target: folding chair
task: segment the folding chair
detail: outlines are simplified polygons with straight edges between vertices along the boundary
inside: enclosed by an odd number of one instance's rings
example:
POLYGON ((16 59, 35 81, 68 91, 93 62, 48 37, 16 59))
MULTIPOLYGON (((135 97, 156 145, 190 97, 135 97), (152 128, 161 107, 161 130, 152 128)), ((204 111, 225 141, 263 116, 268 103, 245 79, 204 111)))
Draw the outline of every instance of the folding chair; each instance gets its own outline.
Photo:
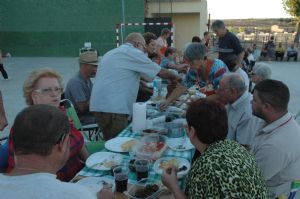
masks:
POLYGON ((84 136, 86 138, 90 141, 91 141, 103 140, 102 132, 101 132, 99 127, 97 123, 85 125, 82 125, 80 121, 74 106, 72 102, 68 99, 64 99, 60 102, 63 103, 68 117, 73 120, 74 125, 76 129, 80 130, 84 136))

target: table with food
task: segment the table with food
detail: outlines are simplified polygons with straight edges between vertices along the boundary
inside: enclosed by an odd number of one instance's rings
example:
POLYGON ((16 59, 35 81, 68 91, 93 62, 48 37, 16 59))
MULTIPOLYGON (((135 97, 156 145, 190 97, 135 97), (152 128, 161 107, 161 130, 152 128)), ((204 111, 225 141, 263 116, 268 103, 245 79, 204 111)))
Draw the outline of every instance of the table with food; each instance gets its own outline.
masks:
POLYGON ((147 125, 143 130, 137 131, 133 130, 132 123, 117 136, 117 137, 107 141, 103 150, 93 154, 86 160, 86 165, 77 175, 73 181, 80 184, 87 186, 91 191, 96 193, 102 186, 109 186, 118 192, 124 192, 123 196, 131 198, 156 198, 161 194, 168 191, 163 185, 161 181, 161 177, 163 170, 174 165, 177 169, 177 175, 182 189, 185 189, 185 178, 191 167, 191 162, 195 150, 186 133, 186 129, 185 110, 187 106, 188 100, 195 98, 197 91, 191 91, 163 111, 159 110, 159 101, 150 101, 146 102, 147 125), (125 179, 129 186, 123 184, 125 179), (121 178, 119 183, 117 178, 121 178))

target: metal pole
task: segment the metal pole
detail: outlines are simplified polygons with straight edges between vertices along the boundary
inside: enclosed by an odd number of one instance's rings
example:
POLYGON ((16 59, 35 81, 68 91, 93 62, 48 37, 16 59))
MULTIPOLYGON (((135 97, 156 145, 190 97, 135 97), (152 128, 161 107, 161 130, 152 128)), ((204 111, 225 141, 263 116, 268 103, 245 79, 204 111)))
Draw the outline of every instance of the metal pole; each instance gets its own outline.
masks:
MULTIPOLYGON (((125 9, 124 0, 122 0, 122 19, 124 25, 125 23, 125 9)), ((123 42, 124 38, 123 40, 125 33, 125 27, 124 29, 124 33, 122 27, 121 25, 121 37, 122 35, 121 40, 123 45, 123 42)))

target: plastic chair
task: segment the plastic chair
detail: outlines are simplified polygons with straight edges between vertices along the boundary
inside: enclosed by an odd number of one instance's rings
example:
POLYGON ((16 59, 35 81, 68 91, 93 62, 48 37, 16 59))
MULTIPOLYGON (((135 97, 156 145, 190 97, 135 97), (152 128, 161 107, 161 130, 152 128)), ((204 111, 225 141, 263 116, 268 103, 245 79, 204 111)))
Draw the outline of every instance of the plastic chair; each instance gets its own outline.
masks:
POLYGON ((75 128, 76 128, 81 131, 84 136, 90 141, 96 140, 103 140, 102 134, 99 127, 97 123, 85 125, 82 125, 80 121, 74 106, 72 102, 68 99, 64 99, 60 102, 63 103, 66 110, 67 115, 71 120, 72 118, 75 128))

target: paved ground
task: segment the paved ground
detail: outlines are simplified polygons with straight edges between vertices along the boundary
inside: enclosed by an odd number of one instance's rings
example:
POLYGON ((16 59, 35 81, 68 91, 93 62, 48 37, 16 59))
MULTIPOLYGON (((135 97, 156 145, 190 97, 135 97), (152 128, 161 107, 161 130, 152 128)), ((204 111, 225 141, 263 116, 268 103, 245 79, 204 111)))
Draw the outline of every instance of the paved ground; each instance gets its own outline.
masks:
MULTIPOLYGON (((50 67, 59 72, 63 77, 65 83, 75 74, 78 69, 78 63, 76 58, 26 58, 19 57, 15 58, 4 59, 5 67, 9 75, 12 79, 7 81, 3 80, 1 75, 0 78, 0 88, 4 97, 4 102, 9 125, 0 136, 1 137, 9 132, 8 131, 17 113, 21 110, 26 106, 25 101, 22 95, 22 86, 25 79, 32 70, 42 67, 50 67)), ((287 84, 290 89, 291 94, 291 98, 289 106, 289 112, 296 113, 300 108, 300 62, 267 62, 271 65, 272 71, 272 78, 280 80, 287 84)))

